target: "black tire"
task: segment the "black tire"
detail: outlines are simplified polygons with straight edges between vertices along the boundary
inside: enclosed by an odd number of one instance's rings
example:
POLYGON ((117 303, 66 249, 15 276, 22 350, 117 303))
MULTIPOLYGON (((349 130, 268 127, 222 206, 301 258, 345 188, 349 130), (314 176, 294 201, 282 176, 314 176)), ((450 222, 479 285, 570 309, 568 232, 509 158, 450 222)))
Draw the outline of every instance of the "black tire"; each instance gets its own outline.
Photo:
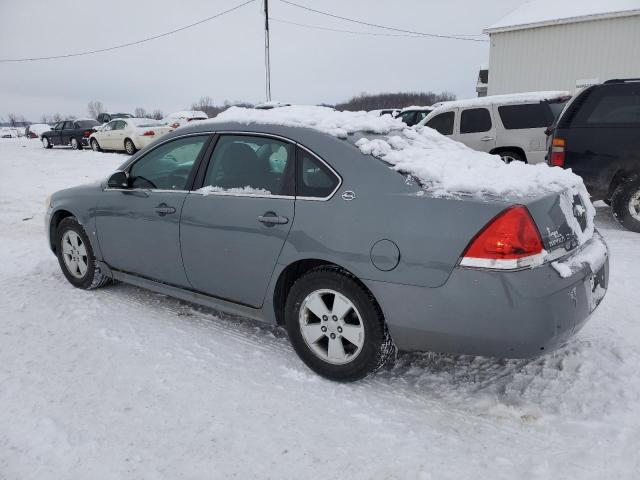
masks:
POLYGON ((499 154, 502 160, 506 163, 510 163, 514 161, 518 161, 526 163, 526 160, 522 154, 516 151, 508 150, 503 150, 505 151, 500 151, 499 154))
POLYGON ((66 217, 59 223, 56 233, 56 250, 59 263, 63 273, 69 282, 75 287, 82 289, 89 290, 101 287, 109 282, 110 278, 103 274, 97 264, 90 242, 84 229, 77 221, 74 217, 66 217), (65 233, 70 231, 74 232, 79 236, 86 250, 86 263, 87 265, 86 272, 79 278, 73 275, 68 268, 63 257, 63 246, 62 244, 65 233))
POLYGON ((134 155, 137 151, 137 147, 136 149, 135 145, 131 139, 127 138, 126 138, 124 142, 124 148, 126 153, 130 155, 134 155))
POLYGON ((611 198, 611 204, 613 215, 620 224, 627 229, 636 232, 640 232, 640 207, 636 203, 640 195, 640 177, 633 177, 622 182, 615 190, 611 198), (631 211, 633 208, 636 212, 635 218, 631 211), (635 208, 632 203, 636 205, 635 208))
POLYGON ((53 148, 53 146, 48 138, 49 137, 43 137, 42 140, 43 146, 45 149, 49 149, 53 148))
POLYGON ((395 353, 395 348, 380 308, 371 293, 365 288, 351 275, 336 267, 319 267, 308 272, 298 279, 291 288, 287 297, 285 308, 285 321, 290 341, 297 354, 311 370, 328 379, 341 382, 349 382, 361 379, 379 369, 395 353), (362 349, 352 361, 338 365, 330 363, 317 356, 307 344, 302 334, 299 319, 300 309, 305 298, 313 292, 324 289, 332 289, 350 300, 358 311, 364 328, 365 338, 362 349))
POLYGON ((81 141, 74 137, 73 136, 70 140, 70 144, 72 149, 75 150, 81 150, 82 148, 82 146, 81 141))
POLYGON ((101 147, 99 145, 98 141, 94 138, 92 138, 90 142, 91 147, 93 151, 99 152, 101 151, 101 147))

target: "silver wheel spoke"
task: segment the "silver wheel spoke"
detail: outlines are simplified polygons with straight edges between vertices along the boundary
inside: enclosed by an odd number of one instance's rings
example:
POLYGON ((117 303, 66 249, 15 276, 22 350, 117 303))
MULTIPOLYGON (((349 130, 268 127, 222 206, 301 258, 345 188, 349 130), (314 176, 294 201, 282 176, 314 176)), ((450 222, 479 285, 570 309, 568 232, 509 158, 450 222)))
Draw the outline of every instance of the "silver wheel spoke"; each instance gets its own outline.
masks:
POLYGON ((338 337, 334 338, 329 338, 328 349, 328 359, 335 361, 345 361, 346 355, 342 341, 342 339, 338 337))
POLYGON ((343 319, 346 314, 351 310, 352 306, 351 302, 345 298, 338 294, 334 296, 333 308, 332 306, 331 315, 336 316, 340 319, 343 319))
POLYGON ((89 267, 89 259, 86 246, 79 235, 75 232, 71 230, 67 230, 63 235, 61 244, 62 248, 62 258, 68 272, 73 276, 77 278, 83 278, 89 267))
POLYGON ((314 294, 312 297, 307 299, 305 303, 305 307, 313 313, 317 317, 321 319, 324 316, 329 316, 330 313, 324 302, 319 294, 314 294))
POLYGON ((359 348, 362 346, 363 342, 362 343, 363 337, 363 330, 361 326, 358 326, 346 324, 342 326, 342 336, 348 341, 359 348))
POLYGON ((313 344, 326 335, 321 329, 322 327, 320 323, 316 323, 314 324, 308 324, 302 326, 302 332, 304 337, 309 344, 313 344))

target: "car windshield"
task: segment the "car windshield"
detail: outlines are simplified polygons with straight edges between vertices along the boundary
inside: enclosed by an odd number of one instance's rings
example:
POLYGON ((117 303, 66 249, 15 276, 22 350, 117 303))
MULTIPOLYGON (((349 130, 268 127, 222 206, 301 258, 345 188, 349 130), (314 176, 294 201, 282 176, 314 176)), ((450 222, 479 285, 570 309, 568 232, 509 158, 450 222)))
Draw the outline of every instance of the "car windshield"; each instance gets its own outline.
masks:
POLYGON ((99 125, 99 122, 98 122, 94 120, 79 120, 76 122, 80 128, 90 128, 99 125))

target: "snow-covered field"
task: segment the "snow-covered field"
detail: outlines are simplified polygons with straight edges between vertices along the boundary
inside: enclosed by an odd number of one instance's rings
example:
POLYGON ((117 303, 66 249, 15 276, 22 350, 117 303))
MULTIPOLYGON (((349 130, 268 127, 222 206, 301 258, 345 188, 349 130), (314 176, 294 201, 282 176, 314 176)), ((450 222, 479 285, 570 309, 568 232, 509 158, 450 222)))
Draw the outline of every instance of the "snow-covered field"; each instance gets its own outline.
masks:
POLYGON ((123 155, 42 149, 38 140, 0 138, 0 462, 0 479, 202 479, 206 478, 475 479, 635 479, 640 473, 640 235, 621 230, 603 205, 598 208, 596 223, 611 248, 611 277, 608 295, 583 331, 559 352, 538 359, 505 361, 481 358, 406 354, 375 375, 356 384, 340 385, 318 378, 297 359, 282 330, 240 319, 224 318, 208 310, 122 284, 87 292, 70 287, 43 240, 43 202, 52 191, 105 176, 127 158, 123 155))

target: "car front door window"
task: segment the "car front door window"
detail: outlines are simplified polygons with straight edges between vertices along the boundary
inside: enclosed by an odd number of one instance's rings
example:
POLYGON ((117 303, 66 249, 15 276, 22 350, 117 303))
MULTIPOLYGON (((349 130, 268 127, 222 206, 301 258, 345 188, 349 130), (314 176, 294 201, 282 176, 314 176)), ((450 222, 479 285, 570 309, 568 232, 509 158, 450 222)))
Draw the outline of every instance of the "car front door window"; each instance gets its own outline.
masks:
POLYGON ((133 188, 165 190, 186 190, 188 179, 194 164, 207 140, 207 135, 186 137, 168 142, 159 146, 145 155, 133 164, 129 171, 130 183, 133 188))

